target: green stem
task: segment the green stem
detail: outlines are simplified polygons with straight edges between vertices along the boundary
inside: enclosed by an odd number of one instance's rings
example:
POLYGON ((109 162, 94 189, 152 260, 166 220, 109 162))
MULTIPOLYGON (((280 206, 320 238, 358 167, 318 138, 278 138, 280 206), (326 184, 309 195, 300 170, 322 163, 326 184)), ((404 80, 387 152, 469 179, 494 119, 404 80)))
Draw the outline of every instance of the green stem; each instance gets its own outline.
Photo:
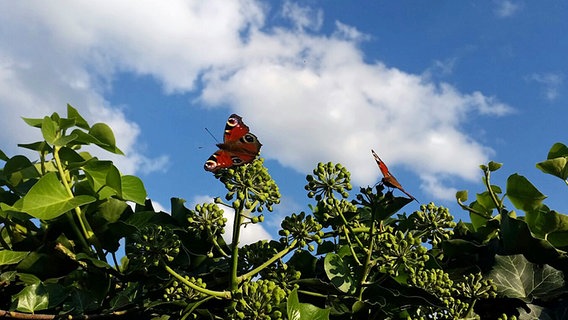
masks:
MULTIPOLYGON (((100 259, 104 259, 105 257, 100 247, 100 243, 97 238, 80 208, 81 207, 75 207, 74 210, 80 225, 82 229, 83 235, 81 238, 84 237, 94 246, 100 259)), ((72 191, 68 181, 67 173, 64 169, 59 154, 61 147, 57 146, 54 146, 53 154, 60 177, 61 180, 67 192, 70 197, 74 197, 73 191, 72 191)))
POLYGON ((189 281, 180 275, 174 270, 164 263, 165 264, 163 264, 167 272, 169 273, 181 282, 193 289, 204 294, 218 298, 227 299, 231 299, 232 296, 230 291, 216 291, 207 289, 199 286, 189 281))
MULTIPOLYGON (((363 270, 359 284, 358 290, 359 292, 359 300, 362 300, 363 290, 363 286, 370 272, 371 266, 371 261, 374 245, 374 235, 376 227, 376 210, 372 209, 372 218, 371 225, 369 231, 369 244, 368 249, 367 248, 366 253, 365 263, 363 267, 363 270)), ((382 220, 381 222, 381 231, 382 229, 382 220)))
POLYGON ((501 213, 503 208, 502 207, 502 202, 498 200, 496 196, 491 187, 490 180, 490 171, 487 169, 485 172, 485 181, 486 187, 496 207, 497 209, 498 207, 498 212, 501 213))
POLYGON ((262 264, 256 268, 243 275, 242 275, 237 278, 237 282, 240 283, 247 280, 251 278, 268 266, 277 260, 283 257, 284 256, 296 247, 298 241, 295 238, 292 243, 287 247, 262 264))
MULTIPOLYGON (((234 217, 231 248, 232 249, 231 256, 231 264, 230 287, 231 291, 237 290, 239 282, 238 279, 238 261, 239 247, 238 247, 240 235, 241 226, 243 219, 243 212, 244 204, 249 199, 245 198, 241 202, 238 208, 234 208, 235 212, 234 217)), ((247 192, 244 189, 243 192, 247 192)))

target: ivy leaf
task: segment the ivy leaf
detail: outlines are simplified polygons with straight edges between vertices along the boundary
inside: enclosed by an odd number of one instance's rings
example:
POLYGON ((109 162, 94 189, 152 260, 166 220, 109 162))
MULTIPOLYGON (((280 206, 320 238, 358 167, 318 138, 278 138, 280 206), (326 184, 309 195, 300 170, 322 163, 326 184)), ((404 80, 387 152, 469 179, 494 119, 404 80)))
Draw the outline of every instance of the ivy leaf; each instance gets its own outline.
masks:
POLYGON ((68 194, 64 187, 58 179, 56 173, 50 172, 41 178, 29 191, 24 197, 16 202, 15 207, 21 208, 21 211, 26 212, 36 218, 46 220, 55 218, 72 209, 95 201, 94 197, 85 195, 73 196, 68 194))
POLYGON ((497 287, 497 292, 510 298, 518 298, 527 301, 537 298, 550 298, 565 285, 563 273, 546 264, 538 265, 531 263, 522 255, 517 255, 501 256, 499 255, 495 257, 495 265, 489 276, 497 287))
POLYGON ((90 128, 87 121, 83 118, 75 108, 69 104, 67 104, 67 117, 74 120, 77 127, 87 130, 90 128))
POLYGON ((18 251, 4 250, 0 250, 0 266, 5 265, 15 264, 18 263, 26 257, 29 253, 28 251, 18 251))
POLYGON ((41 127, 41 129, 43 137, 47 143, 51 144, 55 141, 57 133, 57 126, 56 122, 49 117, 45 116, 43 120, 41 127))
POLYGON ((542 203, 542 201, 547 197, 541 193, 530 181, 524 177, 517 174, 512 174, 507 180, 507 195, 509 199, 513 204, 517 208, 522 210, 526 212, 534 210, 538 208, 542 203))
POLYGON ((547 159, 552 159, 560 157, 568 157, 568 147, 565 145, 561 143, 555 143, 550 149, 548 154, 547 159))
POLYGON ((535 164, 537 165, 535 166, 543 172, 560 178, 564 180, 568 179, 568 157, 558 157, 551 159, 535 164))
POLYGON ((328 277, 333 285, 339 290, 345 293, 354 293, 356 289, 356 282, 352 275, 349 267, 339 254, 330 253, 325 256, 324 262, 324 268, 328 277))
POLYGON ((116 143, 114 135, 111 128, 107 124, 101 123, 96 123, 89 129, 89 134, 99 141, 94 143, 102 148, 106 150, 114 153, 123 155, 122 151, 116 147, 116 143))
POLYGON ((297 289, 294 289, 290 294, 287 301, 287 312, 289 320, 300 320, 304 319, 317 320, 329 320, 330 309, 322 309, 313 305, 306 303, 300 303, 298 296, 297 289))
POLYGON ((30 313, 34 313, 35 311, 44 310, 49 307, 49 300, 48 293, 45 287, 41 284, 34 284, 27 286, 18 293, 12 297, 12 301, 15 302, 17 301, 16 310, 23 312, 30 313))
POLYGON ((147 196, 147 193, 143 184, 142 180, 135 176, 127 175, 121 177, 122 185, 122 198, 125 200, 129 200, 142 205, 144 204, 147 196))

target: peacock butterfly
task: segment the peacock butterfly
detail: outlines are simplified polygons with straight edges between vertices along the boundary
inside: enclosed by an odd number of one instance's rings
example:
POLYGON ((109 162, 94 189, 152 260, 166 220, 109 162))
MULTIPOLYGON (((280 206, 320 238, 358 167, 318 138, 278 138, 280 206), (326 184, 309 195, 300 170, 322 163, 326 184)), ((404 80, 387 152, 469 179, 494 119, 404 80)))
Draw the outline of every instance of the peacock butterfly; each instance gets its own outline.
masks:
POLYGON ((397 180, 390 172, 388 168, 384 162, 381 159, 374 151, 375 150, 371 150, 372 153, 376 161, 383 176, 382 180, 381 181, 384 185, 390 188, 394 188, 398 189, 408 196, 409 196, 411 200, 414 200, 418 202, 418 200, 410 194, 404 190, 400 183, 397 180))
POLYGON ((224 133, 223 143, 217 144, 218 149, 205 163, 203 168, 207 171, 216 172, 221 169, 242 165, 252 162, 258 155, 262 145, 254 134, 249 132, 249 127, 245 125, 240 116, 236 114, 232 114, 227 120, 224 133))

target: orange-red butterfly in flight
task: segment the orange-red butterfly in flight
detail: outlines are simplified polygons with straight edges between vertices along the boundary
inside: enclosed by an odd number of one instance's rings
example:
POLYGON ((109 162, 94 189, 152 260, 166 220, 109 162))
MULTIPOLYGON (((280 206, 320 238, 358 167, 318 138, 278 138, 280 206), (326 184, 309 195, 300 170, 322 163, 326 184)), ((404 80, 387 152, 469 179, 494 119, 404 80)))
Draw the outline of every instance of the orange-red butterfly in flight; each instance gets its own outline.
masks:
POLYGON ((249 132, 249 127, 243 122, 241 117, 236 114, 232 114, 228 119, 226 123, 224 132, 223 143, 217 144, 218 150, 205 162, 204 169, 215 173, 221 169, 247 164, 255 160, 259 153, 262 145, 254 134, 249 132))
POLYGON ((418 202, 418 200, 406 191, 405 191, 401 185, 393 175, 391 174, 386 165, 374 151, 375 150, 371 150, 374 157, 376 161, 383 176, 382 180, 381 181, 384 185, 390 188, 394 188, 398 189, 408 196, 412 200, 414 200, 418 202))

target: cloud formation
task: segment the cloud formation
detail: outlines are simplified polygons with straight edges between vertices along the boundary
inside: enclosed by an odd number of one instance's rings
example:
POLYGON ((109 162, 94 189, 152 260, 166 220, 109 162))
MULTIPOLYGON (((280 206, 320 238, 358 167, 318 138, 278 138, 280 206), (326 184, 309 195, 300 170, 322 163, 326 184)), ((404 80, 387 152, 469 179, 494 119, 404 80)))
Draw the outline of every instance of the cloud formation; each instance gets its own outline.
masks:
MULTIPOLYGON (((304 7, 292 2, 285 2, 279 13, 292 22, 292 26, 267 25, 268 3, 250 0, 230 1, 179 1, 164 3, 152 1, 71 1, 58 6, 41 2, 32 7, 13 1, 0 13, 0 110, 3 115, 0 125, 12 132, 20 132, 23 125, 18 124, 17 116, 44 114, 70 101, 91 119, 109 123, 116 132, 119 144, 129 156, 119 161, 129 170, 155 170, 167 164, 167 156, 149 159, 137 147, 139 128, 106 100, 105 95, 112 87, 112 80, 124 72, 151 76, 162 83, 165 93, 194 91, 203 105, 214 107, 227 104, 244 118, 264 144, 263 156, 277 160, 284 166, 305 172, 321 161, 340 161, 348 167, 356 184, 371 184, 378 180, 378 172, 369 151, 372 147, 391 165, 400 164, 420 177, 424 188, 445 198, 452 188, 444 185, 444 177, 476 178, 477 165, 486 161, 492 152, 463 130, 461 125, 471 117, 504 115, 512 110, 509 106, 480 92, 462 93, 449 84, 436 82, 427 77, 408 73, 380 62, 367 63, 358 44, 371 38, 351 26, 336 21, 336 30, 330 34, 315 33, 321 28, 323 17, 321 10, 304 7), (428 189, 435 185, 436 192, 428 189)), ((15 145, 14 137, 3 130, 0 137, 8 144, 15 145)))

